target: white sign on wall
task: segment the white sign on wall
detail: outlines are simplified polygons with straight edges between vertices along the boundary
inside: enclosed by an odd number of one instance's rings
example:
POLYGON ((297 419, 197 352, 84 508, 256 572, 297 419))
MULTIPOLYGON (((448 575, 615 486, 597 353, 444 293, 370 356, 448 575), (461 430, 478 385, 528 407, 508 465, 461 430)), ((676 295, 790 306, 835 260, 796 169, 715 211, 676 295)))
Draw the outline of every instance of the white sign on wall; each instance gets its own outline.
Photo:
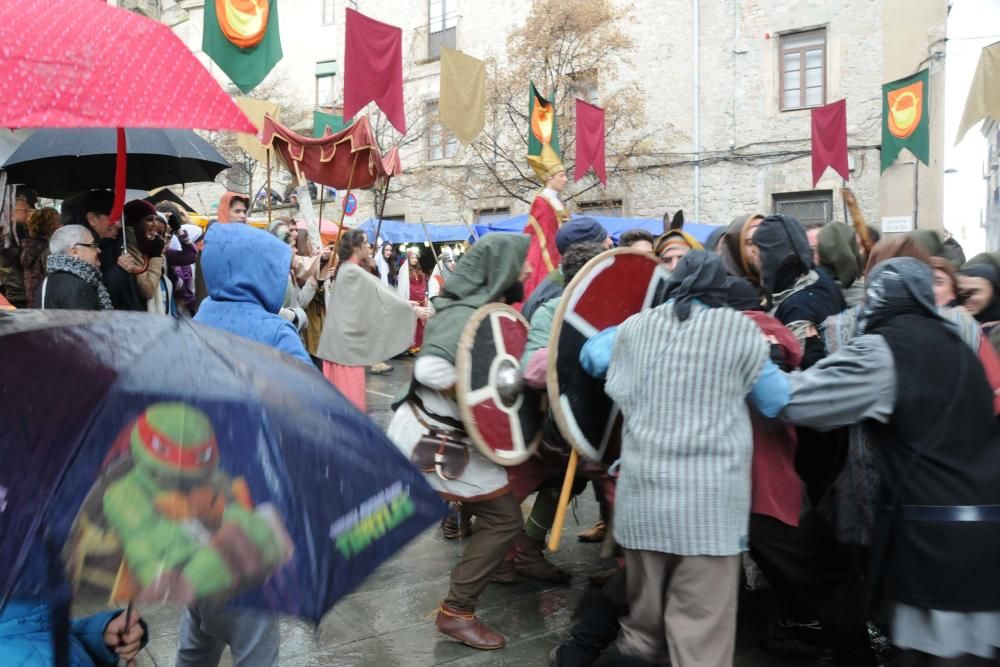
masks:
POLYGON ((914 229, 912 216, 887 216, 881 218, 881 233, 904 233, 912 231, 914 229))

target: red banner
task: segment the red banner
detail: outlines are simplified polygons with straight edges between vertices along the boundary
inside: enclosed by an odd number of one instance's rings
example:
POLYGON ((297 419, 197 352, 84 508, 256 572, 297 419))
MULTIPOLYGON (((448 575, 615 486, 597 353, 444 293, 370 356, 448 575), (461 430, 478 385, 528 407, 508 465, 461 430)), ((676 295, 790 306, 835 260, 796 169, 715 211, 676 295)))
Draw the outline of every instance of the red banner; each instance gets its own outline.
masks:
POLYGON ((812 132, 812 171, 814 188, 828 166, 833 168, 846 182, 849 178, 847 132, 846 117, 846 100, 841 100, 812 110, 811 118, 812 132))
POLYGON ((346 9, 343 118, 352 118, 370 102, 375 102, 400 134, 406 134, 406 126, 403 97, 402 54, 402 29, 372 19, 352 9, 346 9))
POLYGON ((579 182, 591 167, 602 184, 607 185, 605 146, 605 113, 603 109, 576 98, 576 163, 574 171, 574 180, 579 182))

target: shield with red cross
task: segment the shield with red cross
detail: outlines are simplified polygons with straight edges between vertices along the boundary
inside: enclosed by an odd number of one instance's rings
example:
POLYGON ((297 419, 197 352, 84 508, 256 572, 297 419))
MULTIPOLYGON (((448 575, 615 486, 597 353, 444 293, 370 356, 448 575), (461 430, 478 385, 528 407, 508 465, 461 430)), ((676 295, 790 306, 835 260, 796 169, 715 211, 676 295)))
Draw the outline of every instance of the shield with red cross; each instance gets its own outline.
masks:
POLYGON ((487 458, 501 465, 512 466, 522 463, 530 457, 541 439, 544 416, 542 408, 542 393, 524 386, 520 362, 527 341, 528 323, 520 313, 505 304, 492 303, 480 307, 468 321, 460 338, 456 358, 456 396, 462 421, 471 439, 487 458))
POLYGON ((561 434, 582 455, 591 460, 609 465, 617 459, 620 450, 621 412, 604 391, 604 380, 593 378, 585 372, 579 361, 580 350, 591 337, 609 327, 621 324, 629 317, 655 304, 669 280, 669 274, 653 255, 626 248, 609 250, 594 258, 583 267, 566 288, 554 317, 549 343, 547 380, 550 409, 561 434))

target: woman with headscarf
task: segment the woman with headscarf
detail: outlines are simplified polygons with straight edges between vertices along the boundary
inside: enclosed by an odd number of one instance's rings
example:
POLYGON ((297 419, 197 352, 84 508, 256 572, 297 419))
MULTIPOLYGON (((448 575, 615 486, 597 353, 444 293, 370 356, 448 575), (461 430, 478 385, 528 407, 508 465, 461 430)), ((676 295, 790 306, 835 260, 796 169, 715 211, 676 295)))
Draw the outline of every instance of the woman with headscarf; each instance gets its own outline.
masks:
POLYGON ((413 342, 409 349, 410 354, 415 354, 419 352, 422 346, 426 321, 433 311, 429 308, 430 304, 428 296, 428 278, 420 263, 420 246, 407 247, 406 258, 399 270, 398 278, 397 291, 400 297, 421 308, 414 332, 413 342))
POLYGON ((931 267, 910 257, 885 261, 869 272, 857 338, 807 371, 787 376, 791 396, 780 415, 788 421, 824 430, 862 422, 874 442, 877 465, 882 477, 871 556, 875 573, 868 583, 888 601, 892 641, 902 652, 902 664, 923 665, 979 664, 994 664, 1000 654, 1000 577, 995 569, 1000 556, 1000 426, 994 416, 994 396, 980 362, 952 324, 941 318, 934 302, 931 267))
POLYGON ((1000 303, 1000 257, 993 253, 981 253, 964 265, 958 273, 958 282, 960 293, 960 302, 969 313, 979 322, 984 333, 998 352, 1000 352, 1000 303))
POLYGON ((399 262, 392 244, 387 242, 381 245, 375 258, 376 266, 380 280, 387 286, 395 288, 398 284, 399 262))
POLYGON ((747 396, 766 413, 774 379, 781 374, 768 357, 769 348, 758 326, 744 315, 727 307, 727 276, 720 257, 702 250, 690 250, 679 263, 666 292, 666 302, 632 317, 619 327, 594 335, 581 351, 581 362, 592 376, 607 375, 605 390, 621 409, 623 420, 621 453, 613 527, 615 540, 624 548, 630 613, 624 621, 617 649, 631 664, 732 665, 735 642, 736 605, 751 502, 752 431, 747 396))
POLYGON ((764 219, 753 233, 751 240, 754 248, 753 256, 760 275, 762 289, 770 304, 770 313, 787 326, 803 341, 805 331, 820 324, 828 317, 844 310, 846 306, 842 293, 830 277, 813 269, 812 252, 804 229, 798 221, 788 216, 773 215, 764 219))
POLYGON ((744 278, 757 286, 760 282, 760 278, 753 256, 754 251, 752 241, 753 234, 764 219, 763 215, 754 214, 735 217, 726 229, 719 246, 719 252, 725 267, 729 275, 744 278))
POLYGON ((469 440, 453 393, 456 380, 455 362, 460 337, 468 320, 479 307, 491 302, 518 303, 524 299, 523 282, 532 270, 526 261, 530 239, 526 234, 489 234, 476 243, 458 264, 445 292, 434 299, 436 314, 428 323, 425 343, 414 364, 414 374, 403 399, 394 403, 395 412, 386 434, 403 454, 423 471, 429 483, 447 500, 461 501, 465 512, 476 516, 476 529, 466 541, 462 557, 452 572, 450 590, 438 610, 436 626, 440 633, 478 649, 499 649, 505 645, 505 638, 484 624, 475 614, 476 602, 522 529, 521 509, 511 490, 505 468, 485 458, 469 440))

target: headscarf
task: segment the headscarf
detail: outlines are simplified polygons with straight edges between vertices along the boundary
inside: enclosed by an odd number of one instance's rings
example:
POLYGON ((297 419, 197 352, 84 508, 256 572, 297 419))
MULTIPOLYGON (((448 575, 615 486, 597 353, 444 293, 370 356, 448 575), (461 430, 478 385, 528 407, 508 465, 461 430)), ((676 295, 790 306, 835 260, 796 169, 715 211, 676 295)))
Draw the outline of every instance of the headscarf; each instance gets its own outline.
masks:
POLYGON ((779 215, 771 215, 764 219, 754 232, 753 241, 759 250, 761 269, 761 284, 765 294, 769 296, 786 290, 793 286, 798 278, 812 270, 812 253, 805 230, 797 220, 789 216, 779 215))
POLYGON ((721 225, 715 227, 709 235, 704 244, 704 248, 709 251, 719 253, 721 252, 721 248, 719 248, 720 242, 727 230, 727 228, 721 225))
POLYGON ((748 279, 753 283, 759 283, 759 278, 756 269, 743 259, 743 230, 750 221, 764 217, 757 214, 740 216, 734 218, 724 231, 720 250, 720 254, 727 272, 731 275, 748 279))
POLYGON ((727 305, 735 310, 746 311, 750 311, 763 310, 763 306, 758 292, 754 285, 745 279, 733 276, 727 276, 727 305))
POLYGON ((975 315, 975 319, 982 323, 1000 321, 1000 271, 998 258, 990 253, 982 253, 972 258, 959 272, 959 275, 986 279, 992 284, 993 294, 990 304, 981 311, 975 315))
POLYGON ((927 229, 918 229, 910 232, 906 235, 909 237, 923 248, 931 256, 943 256, 944 252, 944 247, 940 237, 935 231, 927 229))
POLYGON ((851 287, 861 274, 862 268, 862 260, 857 247, 857 239, 854 229, 843 223, 830 223, 821 229, 818 240, 817 249, 820 264, 830 270, 840 285, 845 289, 851 287))
POLYGON ((877 265, 869 272, 866 283, 866 299, 861 308, 858 328, 860 333, 869 333, 895 317, 908 314, 917 314, 940 319, 933 292, 933 272, 929 265, 916 259, 908 257, 900 257, 887 260, 877 265))
POLYGON ((670 247, 682 247, 691 250, 702 250, 705 248, 693 236, 679 229, 673 229, 659 236, 654 245, 654 253, 658 256, 662 256, 670 247))
POLYGON ((690 316, 691 302, 695 300, 709 307, 721 307, 727 305, 727 274, 719 256, 703 250, 691 250, 679 262, 667 287, 666 298, 673 301, 673 310, 680 321, 685 321, 690 316))
POLYGON ((396 254, 391 243, 380 243, 375 257, 375 261, 379 276, 383 283, 387 285, 395 285, 399 268, 396 262, 396 254), (387 246, 393 251, 388 261, 384 256, 384 250, 387 246))
POLYGON ((433 299, 435 314, 427 323, 421 354, 433 355, 454 363, 459 338, 467 321, 478 308, 500 298, 509 288, 515 284, 526 259, 530 241, 529 236, 521 234, 490 234, 475 243, 459 263, 440 294, 433 299))
POLYGON ((232 204, 233 200, 243 201, 249 213, 250 205, 250 200, 248 196, 238 193, 229 191, 224 193, 220 199, 217 212, 217 222, 222 223, 228 223, 232 222, 229 217, 230 208, 232 204))

